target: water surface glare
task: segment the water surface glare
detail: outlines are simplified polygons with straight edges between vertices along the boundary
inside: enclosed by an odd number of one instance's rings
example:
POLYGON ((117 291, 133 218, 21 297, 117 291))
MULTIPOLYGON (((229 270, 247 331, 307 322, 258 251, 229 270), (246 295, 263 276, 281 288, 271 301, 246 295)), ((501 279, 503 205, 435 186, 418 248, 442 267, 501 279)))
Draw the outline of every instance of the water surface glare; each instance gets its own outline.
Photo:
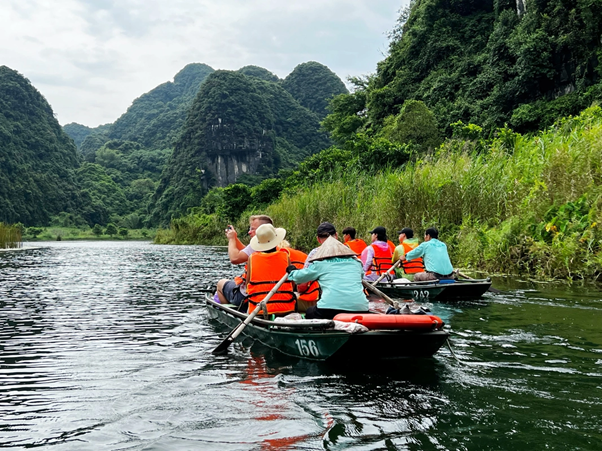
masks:
POLYGON ((225 248, 198 246, 160 246, 139 242, 48 242, 39 250, 0 254, 0 448, 13 449, 45 448, 56 450, 342 450, 475 450, 602 449, 602 293, 592 288, 567 289, 535 287, 528 283, 496 281, 501 294, 487 294, 482 300, 432 305, 431 309, 448 323, 457 360, 444 348, 434 358, 366 366, 359 362, 343 367, 288 358, 251 342, 236 343, 228 356, 213 357, 210 352, 225 336, 226 329, 210 322, 202 305, 203 291, 222 277, 238 274, 240 269, 229 264, 225 248))

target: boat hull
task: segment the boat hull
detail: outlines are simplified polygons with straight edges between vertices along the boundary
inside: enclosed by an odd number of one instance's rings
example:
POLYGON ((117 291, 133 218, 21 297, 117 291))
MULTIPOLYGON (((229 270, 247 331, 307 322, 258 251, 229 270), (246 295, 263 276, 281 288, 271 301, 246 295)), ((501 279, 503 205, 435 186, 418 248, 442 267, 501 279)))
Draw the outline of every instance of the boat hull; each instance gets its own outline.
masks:
POLYGON ((397 298, 411 298, 418 301, 438 301, 443 302, 466 299, 475 299, 480 297, 491 288, 491 279, 479 279, 477 280, 459 280, 452 283, 442 283, 438 281, 430 282, 412 282, 403 284, 383 283, 378 283, 377 288, 389 296, 397 298))
MULTIPOLYGON (((317 327, 312 329, 296 328, 288 328, 277 323, 255 318, 243 331, 242 334, 284 354, 304 359, 320 361, 391 359, 414 357, 429 357, 436 353, 448 338, 449 334, 443 330, 431 331, 377 330, 355 334, 337 330, 317 327)), ((210 317, 232 328, 236 327, 247 315, 215 302, 207 297, 206 304, 210 317)))

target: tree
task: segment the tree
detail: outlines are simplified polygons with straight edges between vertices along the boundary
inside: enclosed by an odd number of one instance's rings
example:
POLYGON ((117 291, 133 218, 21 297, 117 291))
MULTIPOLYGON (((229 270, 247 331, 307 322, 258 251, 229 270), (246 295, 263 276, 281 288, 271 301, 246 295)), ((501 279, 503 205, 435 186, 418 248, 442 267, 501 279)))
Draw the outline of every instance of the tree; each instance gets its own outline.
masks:
POLYGON ((109 235, 112 237, 118 233, 118 229, 117 228, 113 223, 109 223, 106 228, 105 230, 105 234, 109 235))
POLYGON ((119 231, 119 235, 125 238, 128 234, 129 233, 127 228, 120 228, 119 231))
POLYGON ((385 121, 385 127, 381 130, 381 135, 386 138, 395 143, 406 144, 415 144, 423 151, 437 147, 442 141, 434 114, 427 107, 422 101, 410 100, 406 100, 400 113, 396 116, 389 116, 385 121))
POLYGON ((99 237, 101 236, 103 232, 102 228, 99 224, 95 224, 92 230, 93 234, 99 237))

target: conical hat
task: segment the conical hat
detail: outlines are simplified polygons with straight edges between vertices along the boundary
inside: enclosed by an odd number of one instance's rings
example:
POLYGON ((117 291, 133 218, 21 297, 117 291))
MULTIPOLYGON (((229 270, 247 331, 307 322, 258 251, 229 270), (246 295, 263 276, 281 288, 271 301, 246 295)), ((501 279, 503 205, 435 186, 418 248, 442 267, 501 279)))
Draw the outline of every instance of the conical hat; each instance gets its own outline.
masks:
POLYGON ((318 249, 314 255, 307 261, 315 261, 322 260, 330 258, 339 257, 353 257, 357 255, 355 252, 332 236, 331 236, 326 239, 318 249))

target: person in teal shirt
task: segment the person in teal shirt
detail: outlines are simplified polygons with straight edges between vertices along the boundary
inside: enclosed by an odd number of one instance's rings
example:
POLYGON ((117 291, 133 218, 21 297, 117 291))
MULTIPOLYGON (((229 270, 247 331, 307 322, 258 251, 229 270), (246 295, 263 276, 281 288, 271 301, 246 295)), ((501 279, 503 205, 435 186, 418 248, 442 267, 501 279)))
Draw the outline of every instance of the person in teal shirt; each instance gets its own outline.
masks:
POLYGON ((306 312, 306 318, 331 319, 339 313, 361 312, 366 313, 369 309, 369 303, 363 290, 363 271, 361 261, 356 258, 355 252, 330 235, 322 244, 311 258, 311 264, 306 268, 298 270, 293 264, 286 269, 289 274, 289 280, 299 283, 311 281, 318 281, 322 292, 319 300, 316 305, 308 308, 306 312))
POLYGON ((438 240, 438 230, 435 228, 428 228, 425 232, 424 242, 414 249, 407 253, 402 259, 402 261, 423 257, 426 272, 416 273, 414 277, 414 281, 424 281, 454 278, 453 269, 448 253, 446 244, 438 240))

